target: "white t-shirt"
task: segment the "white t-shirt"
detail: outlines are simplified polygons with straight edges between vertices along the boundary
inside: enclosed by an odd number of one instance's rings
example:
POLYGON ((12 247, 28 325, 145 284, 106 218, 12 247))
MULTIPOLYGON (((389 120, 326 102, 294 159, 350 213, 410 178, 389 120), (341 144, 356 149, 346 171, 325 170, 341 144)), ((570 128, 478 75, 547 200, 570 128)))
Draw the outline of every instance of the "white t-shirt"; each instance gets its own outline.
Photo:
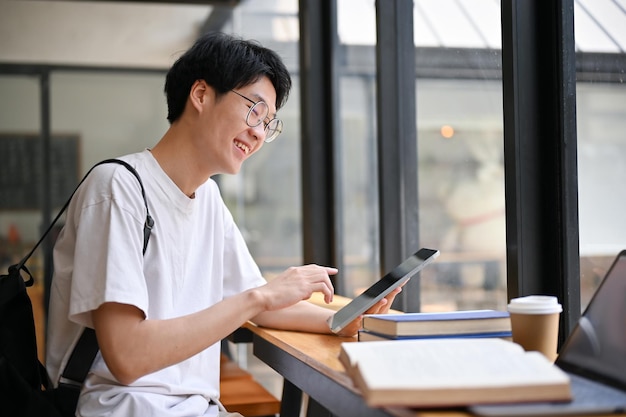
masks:
MULTIPOLYGON (((143 182, 151 215, 155 222, 145 255, 143 255, 143 229, 146 213, 138 181, 125 167, 115 163, 99 166, 91 173, 74 197, 67 213, 66 224, 59 236, 54 251, 55 273, 52 284, 48 331, 47 366, 51 377, 56 383, 84 326, 92 327, 91 312, 106 302, 130 304, 142 310, 147 319, 166 319, 189 314, 206 308, 230 296, 265 283, 213 180, 208 181, 196 190, 195 198, 187 197, 163 171, 149 150, 121 157, 137 170, 143 182)), ((143 377, 128 386, 118 384, 98 353, 84 386, 78 406, 79 416, 217 416, 217 406, 208 402, 219 397, 219 342, 187 360, 143 377)))

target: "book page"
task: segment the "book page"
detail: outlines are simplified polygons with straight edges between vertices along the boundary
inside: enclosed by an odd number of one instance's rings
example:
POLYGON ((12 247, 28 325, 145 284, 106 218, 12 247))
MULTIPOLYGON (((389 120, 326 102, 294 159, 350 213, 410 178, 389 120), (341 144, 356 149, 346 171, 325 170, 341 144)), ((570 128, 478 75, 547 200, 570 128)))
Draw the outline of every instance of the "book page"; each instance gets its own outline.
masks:
POLYGON ((520 346, 510 342, 494 339, 430 339, 424 340, 369 342, 354 344, 357 346, 342 346, 358 369, 369 388, 374 390, 400 388, 404 389, 465 387, 474 386, 490 387, 489 386, 568 383, 569 377, 537 352, 524 352, 520 346))

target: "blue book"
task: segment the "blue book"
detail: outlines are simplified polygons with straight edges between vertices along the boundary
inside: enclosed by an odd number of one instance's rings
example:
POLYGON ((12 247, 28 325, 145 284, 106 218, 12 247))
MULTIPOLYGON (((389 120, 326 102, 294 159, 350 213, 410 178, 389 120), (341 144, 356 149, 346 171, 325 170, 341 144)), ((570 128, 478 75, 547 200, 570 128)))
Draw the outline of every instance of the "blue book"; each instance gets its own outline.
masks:
POLYGON ((400 340, 423 339, 432 339, 436 338, 440 339, 445 338, 498 338, 511 341, 512 339, 512 332, 510 331, 477 333, 455 334, 431 335, 418 335, 396 336, 383 334, 361 329, 358 333, 358 341, 368 341, 391 340, 400 340))
POLYGON ((505 311, 493 310, 469 310, 463 311, 428 313, 384 314, 365 315, 363 319, 363 330, 390 336, 426 336, 457 335, 477 333, 490 333, 511 332, 511 327, 509 313, 505 311))

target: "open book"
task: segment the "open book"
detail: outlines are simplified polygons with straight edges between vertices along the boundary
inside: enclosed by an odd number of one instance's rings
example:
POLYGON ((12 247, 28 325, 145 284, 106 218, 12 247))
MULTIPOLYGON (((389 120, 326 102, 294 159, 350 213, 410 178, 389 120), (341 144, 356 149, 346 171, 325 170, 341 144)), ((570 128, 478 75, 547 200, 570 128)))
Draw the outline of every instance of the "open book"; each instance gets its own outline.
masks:
POLYGON ((525 352, 519 345, 499 339, 415 339, 342 344, 339 358, 369 406, 445 407, 493 403, 541 401, 571 401, 569 377, 538 352, 525 352))

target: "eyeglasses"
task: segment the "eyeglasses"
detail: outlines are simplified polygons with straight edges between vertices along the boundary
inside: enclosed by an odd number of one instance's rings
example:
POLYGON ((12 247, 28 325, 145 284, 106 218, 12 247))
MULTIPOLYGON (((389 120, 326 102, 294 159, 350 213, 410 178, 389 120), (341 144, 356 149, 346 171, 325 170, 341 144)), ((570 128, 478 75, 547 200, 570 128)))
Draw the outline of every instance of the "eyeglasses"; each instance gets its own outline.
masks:
POLYGON ((264 123, 265 137, 264 142, 269 143, 276 139, 282 131, 283 127, 283 123, 280 119, 274 118, 265 123, 265 121, 268 117, 269 111, 268 105, 263 101, 256 102, 245 96, 231 89, 230 91, 249 101, 252 105, 249 109, 245 119, 246 123, 249 127, 254 127, 258 126, 262 123, 264 123))

